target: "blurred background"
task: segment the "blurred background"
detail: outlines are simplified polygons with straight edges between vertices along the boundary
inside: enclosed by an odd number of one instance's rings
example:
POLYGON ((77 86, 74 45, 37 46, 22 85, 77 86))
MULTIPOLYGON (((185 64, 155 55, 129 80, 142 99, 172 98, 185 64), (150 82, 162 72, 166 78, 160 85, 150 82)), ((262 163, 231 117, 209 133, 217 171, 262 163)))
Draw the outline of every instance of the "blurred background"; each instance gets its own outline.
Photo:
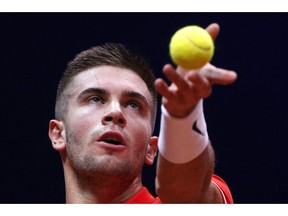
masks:
MULTIPOLYGON (((209 135, 215 150, 216 162, 215 172, 225 180, 231 189, 235 203, 288 203, 288 179, 287 135, 288 125, 287 104, 288 80, 288 31, 287 27, 288 13, 144 13, 0 13, 0 32, 1 114, 0 181, 0 203, 65 203, 65 193, 63 173, 60 155, 52 148, 48 135, 48 124, 50 119, 54 117, 54 109, 56 90, 59 79, 67 64, 75 55, 81 51, 106 42, 120 42, 141 53, 148 58, 157 77, 162 77, 162 65, 171 62, 168 47, 170 38, 175 31, 187 25, 198 25, 204 27, 215 21, 221 26, 221 32, 215 43, 215 54, 211 64, 224 68, 235 70, 238 74, 238 81, 230 86, 215 86, 211 97, 204 102, 209 135)), ((144 184, 154 195, 155 166, 144 166, 144 184)), ((155 134, 159 132, 159 115, 155 134)))

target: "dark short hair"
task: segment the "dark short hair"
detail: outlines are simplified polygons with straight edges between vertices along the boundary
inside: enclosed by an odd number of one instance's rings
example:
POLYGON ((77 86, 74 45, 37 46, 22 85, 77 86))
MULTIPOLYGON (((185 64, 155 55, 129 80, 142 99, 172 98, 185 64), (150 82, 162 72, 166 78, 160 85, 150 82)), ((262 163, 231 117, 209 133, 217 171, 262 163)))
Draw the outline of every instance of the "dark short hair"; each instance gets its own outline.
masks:
POLYGON ((105 44, 98 46, 93 47, 78 54, 73 60, 68 63, 67 67, 62 76, 58 85, 57 93, 56 97, 55 116, 56 119, 60 120, 64 119, 66 113, 68 108, 67 105, 68 87, 69 85, 76 75, 86 70, 94 67, 106 65, 109 66, 113 66, 132 70, 134 72, 139 75, 146 84, 149 90, 152 97, 153 106, 152 115, 152 129, 156 120, 157 104, 157 93, 154 87, 154 83, 155 77, 151 68, 148 62, 144 57, 137 54, 123 45, 118 43, 105 43, 105 44))

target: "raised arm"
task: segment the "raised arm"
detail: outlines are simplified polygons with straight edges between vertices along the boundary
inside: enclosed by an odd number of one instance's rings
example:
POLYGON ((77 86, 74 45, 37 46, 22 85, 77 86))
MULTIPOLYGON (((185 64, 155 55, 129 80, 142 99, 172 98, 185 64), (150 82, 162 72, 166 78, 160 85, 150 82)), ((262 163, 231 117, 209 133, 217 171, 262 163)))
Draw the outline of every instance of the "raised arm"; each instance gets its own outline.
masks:
MULTIPOLYGON (((213 85, 217 84, 222 85, 232 84, 237 78, 236 72, 218 68, 210 64, 206 64, 202 69, 193 71, 184 71, 180 68, 175 69, 170 65, 164 65, 163 72, 172 83, 169 87, 164 80, 158 78, 155 82, 155 86, 157 90, 162 96, 162 107, 161 126, 159 138, 159 154, 157 164, 156 189, 158 195, 163 203, 222 203, 223 199, 220 191, 215 184, 211 181, 214 169, 214 154, 213 149, 209 141, 203 110, 203 100, 211 95, 213 85)), ((219 26, 216 24, 212 24, 206 29, 215 41, 219 31, 219 26)))

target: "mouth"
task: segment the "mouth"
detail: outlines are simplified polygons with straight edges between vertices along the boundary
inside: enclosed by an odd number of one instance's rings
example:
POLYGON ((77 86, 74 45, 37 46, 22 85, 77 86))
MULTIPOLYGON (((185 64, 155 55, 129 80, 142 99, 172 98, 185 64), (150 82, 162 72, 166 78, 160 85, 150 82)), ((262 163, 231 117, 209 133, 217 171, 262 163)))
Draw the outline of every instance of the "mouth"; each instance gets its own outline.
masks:
POLYGON ((121 133, 117 132, 109 131, 110 132, 105 132, 105 133, 101 135, 97 141, 99 142, 103 142, 111 145, 121 146, 125 146, 126 145, 124 139, 123 135, 121 133))
POLYGON ((121 143, 117 138, 111 137, 107 137, 109 138, 106 138, 100 141, 103 141, 110 144, 117 145, 121 145, 121 143))

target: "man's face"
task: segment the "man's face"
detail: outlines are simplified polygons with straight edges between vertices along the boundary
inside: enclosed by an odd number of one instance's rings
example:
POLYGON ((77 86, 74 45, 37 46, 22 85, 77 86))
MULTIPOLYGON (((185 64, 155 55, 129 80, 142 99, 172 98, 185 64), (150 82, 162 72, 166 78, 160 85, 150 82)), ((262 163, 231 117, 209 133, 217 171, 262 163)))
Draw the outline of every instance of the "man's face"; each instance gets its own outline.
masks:
POLYGON ((124 69, 108 66, 102 66, 87 70, 77 75, 70 86, 70 93, 68 97, 68 111, 64 123, 66 138, 66 149, 69 162, 74 169, 84 172, 106 175, 116 175, 134 172, 136 175, 140 172, 145 160, 147 144, 149 144, 152 131, 151 122, 152 97, 144 81, 136 74, 128 69, 124 69))

